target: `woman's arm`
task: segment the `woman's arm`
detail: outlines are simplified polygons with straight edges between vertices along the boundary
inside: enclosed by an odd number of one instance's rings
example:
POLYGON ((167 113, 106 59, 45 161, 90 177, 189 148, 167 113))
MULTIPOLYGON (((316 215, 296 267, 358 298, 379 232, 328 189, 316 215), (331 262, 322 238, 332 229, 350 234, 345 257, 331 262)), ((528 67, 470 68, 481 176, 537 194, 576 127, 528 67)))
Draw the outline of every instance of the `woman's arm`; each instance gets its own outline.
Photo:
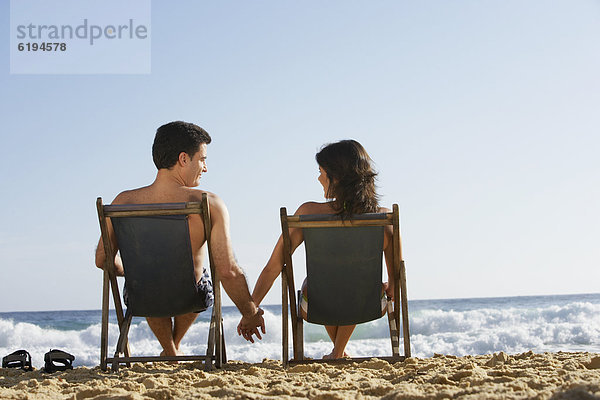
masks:
POLYGON ((283 237, 280 235, 270 258, 261 273, 255 285, 252 295, 253 300, 258 307, 272 286, 275 280, 280 273, 283 267, 283 237))
MULTIPOLYGON (((393 298, 394 296, 394 262, 393 251, 394 253, 393 244, 393 225, 387 225, 384 229, 384 255, 387 269, 388 277, 388 284, 385 290, 388 297, 393 298)), ((379 212, 384 212, 388 213, 392 211, 382 207, 379 212)), ((401 250, 400 252, 400 260, 402 260, 401 250)))
POLYGON ((385 226, 385 235, 387 239, 386 245, 384 249, 384 255, 387 269, 388 279, 388 284, 385 290, 388 297, 393 298, 394 292, 394 279, 393 281, 394 274, 393 251, 393 228, 390 226, 385 226))
MULTIPOLYGON (((283 269, 284 261, 284 256, 283 237, 280 235, 269 260, 260 275, 253 290, 252 297, 257 306, 261 303, 264 298, 283 269)), ((291 252, 293 253, 298 246, 303 242, 303 236, 302 229, 298 228, 292 228, 288 231, 290 232, 291 252)), ((313 213, 315 203, 303 203, 293 215, 300 215, 313 213)))

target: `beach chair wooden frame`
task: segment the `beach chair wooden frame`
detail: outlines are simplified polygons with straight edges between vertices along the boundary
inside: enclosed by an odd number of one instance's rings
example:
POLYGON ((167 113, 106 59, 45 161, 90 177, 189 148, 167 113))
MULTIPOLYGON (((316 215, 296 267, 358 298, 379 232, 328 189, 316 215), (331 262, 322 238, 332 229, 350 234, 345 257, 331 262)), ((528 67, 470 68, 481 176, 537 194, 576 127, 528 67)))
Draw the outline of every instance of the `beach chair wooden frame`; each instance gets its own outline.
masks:
POLYGON ((146 204, 116 205, 103 205, 102 198, 98 198, 96 203, 104 250, 107 256, 103 275, 101 333, 100 356, 100 366, 102 370, 107 370, 107 365, 112 363, 112 370, 117 371, 122 363, 129 367, 134 362, 204 361, 206 370, 210 370, 214 367, 220 368, 227 360, 223 329, 221 302, 220 280, 215 270, 211 252, 211 224, 209 206, 206 193, 203 193, 201 202, 146 204), (186 216, 183 220, 187 229, 186 217, 191 214, 199 214, 203 219, 213 286, 214 300, 208 337, 207 353, 203 355, 169 356, 131 356, 127 337, 133 314, 129 309, 124 314, 115 271, 114 259, 108 255, 113 254, 112 243, 109 237, 107 219, 130 217, 186 216), (114 357, 108 357, 108 329, 110 293, 111 291, 120 333, 114 357))
MULTIPOLYGON (((300 312, 301 291, 295 289, 289 228, 325 228, 381 226, 393 225, 393 276, 389 277, 390 281, 395 281, 393 302, 388 302, 387 310, 392 350, 392 357, 376 357, 391 362, 401 361, 411 356, 406 286, 406 274, 404 262, 402 256, 399 222, 399 210, 398 205, 394 203, 392 212, 381 214, 371 214, 372 218, 366 214, 343 220, 338 217, 332 216, 328 218, 321 216, 298 216, 288 215, 285 207, 280 208, 280 214, 284 251, 284 264, 281 275, 282 283, 282 360, 284 368, 294 364, 319 362, 338 363, 343 363, 367 360, 371 357, 353 358, 345 358, 334 360, 307 360, 304 356, 303 321, 300 312), (293 351, 293 358, 289 359, 288 316, 288 304, 290 304, 289 312, 291 316, 293 351), (403 336, 404 356, 399 356, 399 325, 402 325, 403 336)), ((360 287, 356 287, 357 296, 360 296, 360 287)), ((347 267, 352 269, 352 264, 347 267)))

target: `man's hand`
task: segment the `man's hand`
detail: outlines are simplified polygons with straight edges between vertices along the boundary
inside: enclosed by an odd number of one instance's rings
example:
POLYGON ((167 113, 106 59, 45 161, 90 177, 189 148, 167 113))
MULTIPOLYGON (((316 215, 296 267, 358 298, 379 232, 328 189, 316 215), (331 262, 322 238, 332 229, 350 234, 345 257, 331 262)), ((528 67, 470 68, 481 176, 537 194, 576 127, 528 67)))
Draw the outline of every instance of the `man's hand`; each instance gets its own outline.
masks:
POLYGON ((258 308, 255 314, 249 317, 243 316, 237 327, 238 336, 239 335, 243 336, 247 341, 254 343, 254 340, 252 336, 254 333, 258 339, 263 339, 260 333, 261 330, 263 335, 266 333, 263 316, 264 312, 262 309, 258 308), (260 327, 260 332, 258 328, 258 327, 260 327))

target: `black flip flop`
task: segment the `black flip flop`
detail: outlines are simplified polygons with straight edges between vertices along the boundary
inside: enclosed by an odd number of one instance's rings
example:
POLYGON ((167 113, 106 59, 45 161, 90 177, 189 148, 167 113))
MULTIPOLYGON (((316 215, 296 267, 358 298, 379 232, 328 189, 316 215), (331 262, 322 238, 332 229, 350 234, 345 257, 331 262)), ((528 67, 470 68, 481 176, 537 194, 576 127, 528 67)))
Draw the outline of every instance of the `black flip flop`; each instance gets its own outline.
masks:
POLYGON ((20 368, 26 371, 32 371, 33 369, 31 362, 31 357, 29 353, 25 350, 18 350, 2 358, 2 368, 20 368))
POLYGON ((45 372, 52 373, 58 371, 62 371, 70 369, 74 369, 73 368, 72 364, 75 358, 74 356, 70 354, 60 350, 55 349, 53 350, 51 349, 44 357, 45 364, 44 369, 45 372))

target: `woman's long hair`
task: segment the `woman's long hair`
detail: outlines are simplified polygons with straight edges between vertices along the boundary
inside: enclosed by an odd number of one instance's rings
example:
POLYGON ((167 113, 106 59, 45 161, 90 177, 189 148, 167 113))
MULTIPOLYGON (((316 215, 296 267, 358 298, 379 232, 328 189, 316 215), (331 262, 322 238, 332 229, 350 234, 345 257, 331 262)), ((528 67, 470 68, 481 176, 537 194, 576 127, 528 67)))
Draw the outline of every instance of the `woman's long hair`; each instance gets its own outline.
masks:
POLYGON ((372 161, 368 154, 361 144, 354 140, 343 140, 338 142, 325 145, 316 155, 316 160, 320 167, 324 169, 329 179, 329 187, 325 197, 333 199, 333 206, 337 214, 344 218, 354 214, 378 212, 378 196, 375 189, 375 178, 377 174, 371 166, 372 161))

